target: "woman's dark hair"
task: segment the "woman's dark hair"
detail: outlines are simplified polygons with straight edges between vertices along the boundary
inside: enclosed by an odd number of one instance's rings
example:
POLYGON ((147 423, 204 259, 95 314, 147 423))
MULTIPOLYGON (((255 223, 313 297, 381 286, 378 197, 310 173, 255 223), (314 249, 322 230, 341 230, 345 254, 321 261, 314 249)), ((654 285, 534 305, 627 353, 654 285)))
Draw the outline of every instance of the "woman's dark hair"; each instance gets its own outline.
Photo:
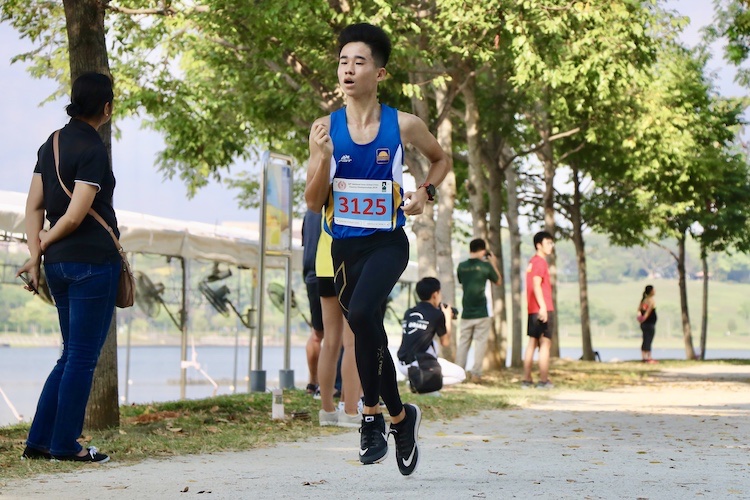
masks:
POLYGON ((72 86, 71 97, 71 103, 66 107, 66 111, 69 116, 76 118, 90 118, 100 116, 104 111, 105 104, 113 102, 113 87, 111 79, 106 75, 93 72, 87 72, 79 76, 74 82, 72 86))
POLYGON ((644 290, 641 301, 642 302, 650 295, 653 290, 654 287, 651 285, 647 285, 644 290))
POLYGON ((389 59, 391 51, 391 43, 387 34, 380 28, 368 23, 359 23, 348 26, 342 30, 338 37, 339 47, 339 55, 345 45, 355 42, 362 42, 369 46, 373 57, 378 67, 385 67, 389 59))
POLYGON ((418 296, 420 300, 424 301, 429 300, 432 294, 440 290, 440 283, 438 279, 433 277, 426 277, 417 282, 415 289, 418 296))

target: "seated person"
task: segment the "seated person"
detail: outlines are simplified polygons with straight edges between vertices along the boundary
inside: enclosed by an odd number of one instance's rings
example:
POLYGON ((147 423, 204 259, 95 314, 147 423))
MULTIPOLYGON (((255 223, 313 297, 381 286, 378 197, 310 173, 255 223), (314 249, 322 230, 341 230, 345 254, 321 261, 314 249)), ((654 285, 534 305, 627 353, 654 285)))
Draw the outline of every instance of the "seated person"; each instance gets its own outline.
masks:
POLYGON ((428 277, 419 281, 416 285, 416 292, 420 302, 413 308, 406 311, 402 324, 402 342, 397 354, 399 361, 397 365, 400 372, 409 377, 413 392, 426 393, 435 393, 440 387, 434 389, 435 383, 426 384, 433 386, 431 390, 424 390, 420 387, 415 387, 414 370, 442 372, 442 382, 439 386, 456 384, 465 380, 466 374, 463 368, 438 356, 435 338, 437 336, 444 347, 449 345, 453 312, 450 306, 441 302, 440 282, 436 278, 428 277), (412 376, 408 373, 412 367, 412 376))

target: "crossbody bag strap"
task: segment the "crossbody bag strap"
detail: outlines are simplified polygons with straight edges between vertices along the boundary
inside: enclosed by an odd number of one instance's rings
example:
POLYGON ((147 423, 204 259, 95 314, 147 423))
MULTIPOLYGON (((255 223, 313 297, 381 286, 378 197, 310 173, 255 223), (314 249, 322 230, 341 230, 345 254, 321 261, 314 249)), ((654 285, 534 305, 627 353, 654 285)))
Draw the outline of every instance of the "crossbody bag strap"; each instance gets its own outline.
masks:
MULTIPOLYGON (((60 184, 65 193, 72 199, 72 194, 71 192, 64 183, 61 177, 60 171, 59 152, 59 140, 60 130, 56 130, 53 136, 53 150, 56 172, 60 184)), ((123 253, 124 251, 112 229, 100 215, 92 208, 90 208, 87 213, 90 215, 102 225, 109 234, 114 242, 118 252, 123 253)))

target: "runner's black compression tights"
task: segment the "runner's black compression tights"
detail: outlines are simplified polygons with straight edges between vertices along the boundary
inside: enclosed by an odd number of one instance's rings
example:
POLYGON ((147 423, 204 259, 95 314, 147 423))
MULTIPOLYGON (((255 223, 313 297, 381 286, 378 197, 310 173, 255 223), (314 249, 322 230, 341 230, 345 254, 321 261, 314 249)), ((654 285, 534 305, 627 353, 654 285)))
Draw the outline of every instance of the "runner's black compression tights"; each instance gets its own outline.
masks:
POLYGON ((383 322, 388 296, 408 264, 409 244, 402 228, 392 232, 384 232, 365 237, 333 241, 332 252, 334 263, 336 288, 340 303, 355 336, 355 354, 366 406, 377 406, 381 396, 390 414, 394 416, 399 414, 403 408, 398 389, 394 364, 387 347, 387 338, 383 322))

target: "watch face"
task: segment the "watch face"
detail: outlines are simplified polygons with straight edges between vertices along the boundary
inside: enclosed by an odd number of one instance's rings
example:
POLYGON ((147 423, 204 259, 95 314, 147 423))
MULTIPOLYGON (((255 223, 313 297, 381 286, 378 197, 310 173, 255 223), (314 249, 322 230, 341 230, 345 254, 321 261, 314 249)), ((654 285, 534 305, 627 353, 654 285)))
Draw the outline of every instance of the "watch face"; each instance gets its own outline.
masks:
POLYGON ((426 188, 429 198, 431 199, 435 196, 436 192, 436 189, 434 185, 430 184, 426 186, 426 188))

